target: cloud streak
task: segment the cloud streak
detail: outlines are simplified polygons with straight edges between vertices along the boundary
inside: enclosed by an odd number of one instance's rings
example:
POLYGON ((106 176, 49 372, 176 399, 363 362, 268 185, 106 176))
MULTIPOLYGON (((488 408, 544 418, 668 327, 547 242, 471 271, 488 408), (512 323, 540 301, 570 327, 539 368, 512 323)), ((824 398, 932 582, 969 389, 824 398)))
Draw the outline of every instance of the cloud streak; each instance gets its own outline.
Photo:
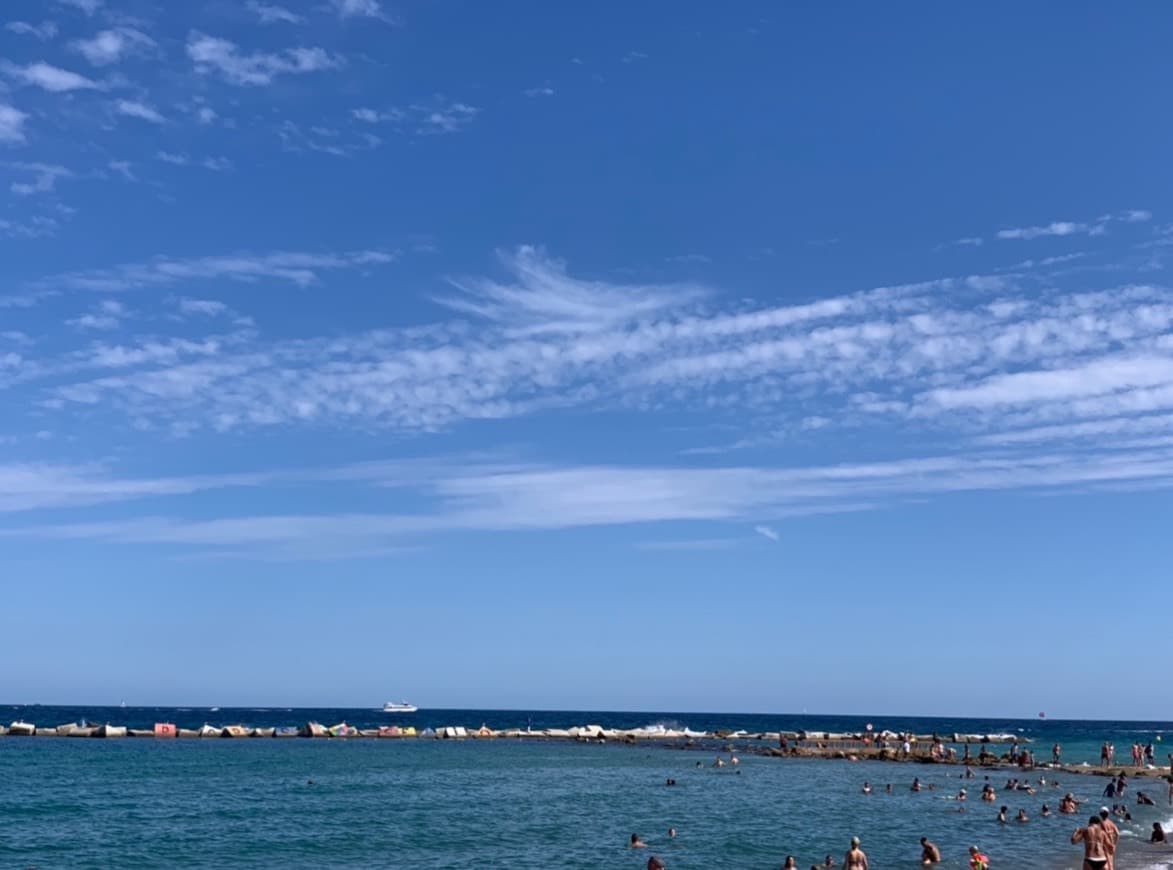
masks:
POLYGON ((318 47, 296 47, 277 53, 256 52, 244 54, 234 42, 193 31, 187 40, 186 51, 197 72, 204 74, 217 74, 228 83, 240 86, 269 86, 277 76, 318 72, 337 68, 342 65, 342 60, 318 47))

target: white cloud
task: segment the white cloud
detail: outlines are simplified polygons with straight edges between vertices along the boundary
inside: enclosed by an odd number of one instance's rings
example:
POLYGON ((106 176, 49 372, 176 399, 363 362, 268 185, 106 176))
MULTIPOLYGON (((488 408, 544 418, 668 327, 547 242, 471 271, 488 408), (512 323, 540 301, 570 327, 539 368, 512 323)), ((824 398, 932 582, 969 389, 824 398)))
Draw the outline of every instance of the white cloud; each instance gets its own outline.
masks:
POLYGON ((16 194, 24 196, 39 193, 48 193, 53 191, 58 179, 71 177, 72 173, 63 166, 40 163, 15 163, 10 165, 17 170, 34 174, 34 179, 30 182, 13 182, 10 186, 11 191, 16 194))
MULTIPOLYGON (((8 237, 29 239, 44 238, 55 235, 60 223, 56 219, 43 215, 34 215, 26 221, 11 221, 4 219, 0 219, 0 234, 8 237)), ((32 295, 0 296, 0 308, 11 307, 29 307, 44 298, 44 294, 30 294, 32 295)))
POLYGON ((456 297, 441 297, 437 301, 457 311, 500 323, 513 331, 527 334, 588 332, 602 329, 656 314, 704 296, 708 292, 699 287, 683 285, 618 285, 607 282, 576 279, 569 276, 564 263, 550 258, 539 248, 524 245, 513 252, 498 252, 498 257, 516 281, 506 284, 484 279, 454 279, 451 283, 463 293, 456 297))
POLYGON ((531 98, 553 96, 555 93, 554 89, 548 86, 536 87, 523 90, 524 95, 531 98))
POLYGON ((964 237, 956 240, 954 244, 962 246, 982 246, 984 242, 983 238, 979 237, 964 237))
POLYGON ((337 254, 294 252, 281 252, 181 259, 160 257, 148 262, 127 264, 110 269, 67 273, 51 277, 40 282, 50 287, 83 290, 118 291, 141 287, 167 285, 186 281, 223 279, 250 281, 268 278, 290 282, 300 286, 309 286, 317 281, 319 272, 327 270, 351 269, 388 264, 395 259, 393 254, 375 249, 337 254))
POLYGON ((119 100, 115 105, 115 109, 119 114, 157 124, 164 124, 168 121, 153 107, 139 101, 119 100))
POLYGON ((77 9, 87 15, 92 17, 103 4, 103 0, 56 0, 57 4, 77 9))
POLYGON ((996 237, 1003 240, 1030 240, 1042 237, 1061 237, 1077 235, 1099 236, 1106 232, 1109 224, 1113 222, 1132 223, 1148 222, 1152 216, 1150 211, 1134 209, 1114 214, 1103 215, 1093 222, 1056 221, 1044 225, 1010 228, 1003 229, 997 232, 996 237))
POLYGON ((198 109, 196 113, 198 121, 202 124, 211 124, 217 119, 218 115, 211 107, 203 106, 198 109))
POLYGON ((283 23, 298 24, 305 20, 302 16, 294 13, 282 6, 262 3, 255 0, 249 0, 246 7, 258 16, 262 24, 283 23))
POLYGON ((330 0, 331 4, 339 16, 343 18, 351 18, 355 17, 370 18, 389 21, 389 17, 384 13, 379 0, 330 0))
POLYGON ((187 166, 190 162, 190 158, 186 154, 163 151, 157 151, 155 157, 159 160, 163 162, 178 166, 187 166))
POLYGON ((86 89, 101 89, 101 84, 79 74, 42 62, 37 62, 24 67, 17 66, 8 62, 3 62, 2 69, 6 74, 27 84, 55 93, 86 89))
POLYGON ((106 300, 98 305, 96 310, 67 321, 67 324, 81 331, 108 331, 118 328, 128 313, 124 305, 116 300, 106 300))
POLYGON ((155 41, 145 34, 132 28, 121 27, 114 29, 101 31, 89 40, 79 40, 72 43, 71 48, 80 53, 94 66, 104 66, 118 63, 126 56, 133 53, 141 53, 155 47, 155 41))
POLYGON ((222 302, 213 300, 188 298, 184 297, 178 300, 180 311, 185 314, 200 315, 212 317, 227 313, 229 307, 222 302))
POLYGON ((132 169, 132 164, 128 161, 110 160, 107 165, 110 170, 119 174, 126 180, 131 181, 138 181, 132 169))
MULTIPOLYGON (((689 409, 753 422, 767 415, 769 431, 793 434, 817 430, 829 436, 845 426, 954 427, 972 436, 1081 417, 1150 413, 1163 408, 1162 359, 1173 358, 1173 292, 1157 287, 1128 285, 1096 293, 1026 293, 1009 280, 974 275, 881 288, 801 304, 760 308, 714 308, 714 294, 692 285, 641 284, 578 276, 537 248, 525 247, 502 255, 503 278, 456 278, 457 293, 438 300, 459 317, 412 329, 379 329, 285 342, 243 338, 240 347, 222 347, 214 364, 180 345, 163 368, 145 367, 110 380, 75 381, 58 398, 106 402, 108 408, 157 425, 221 429, 321 423, 408 431, 433 430, 472 420, 522 417, 561 408, 689 409), (1119 346, 1129 345, 1132 369, 1123 366, 1119 346), (1026 399, 1006 401, 1014 389, 1026 399)), ((362 252, 349 255, 276 254, 159 261, 61 276, 43 283, 46 289, 120 289, 192 281, 273 279, 307 286, 324 270, 360 268, 392 258, 386 253, 362 252)), ((751 431, 730 450, 762 443, 751 431)))
POLYGON ((28 116, 14 107, 0 101, 0 143, 12 144, 25 142, 24 124, 28 116))
POLYGON ((1017 239, 1028 240, 1040 237, 1051 236, 1061 237, 1076 234, 1084 234, 1089 232, 1091 227, 1087 224, 1065 221, 1058 221, 1042 226, 1036 226, 1004 229, 997 232, 997 239, 1017 239))
POLYGON ((623 63, 629 64, 648 59, 649 55, 641 51, 629 51, 622 59, 623 63))
POLYGON ((232 168, 232 163, 229 159, 222 157, 209 157, 203 159, 200 164, 204 168, 214 171, 226 171, 232 168))
POLYGON ((1126 389, 1173 384, 1173 357, 1108 356, 1072 367, 1038 371, 1030 371, 994 376, 975 386, 933 390, 928 395, 929 401, 943 408, 980 408, 989 406, 1031 404, 1068 400, 1079 397, 1100 395, 1126 389))
POLYGON ((6 29, 19 35, 29 35, 41 40, 46 40, 54 38, 58 32, 57 24, 51 20, 46 20, 37 25, 22 21, 14 21, 6 23, 6 29))
POLYGON ((343 62, 319 47, 288 49, 280 53, 262 53, 242 54, 234 42, 192 31, 188 39, 186 50, 197 71, 203 74, 217 72, 229 83, 242 86, 268 86, 276 76, 283 74, 300 74, 338 68, 343 62))
POLYGON ((211 489, 255 485, 261 478, 256 475, 231 475, 179 478, 136 479, 113 477, 104 467, 92 465, 72 465, 0 463, 0 512, 7 512, 92 505, 156 496, 189 494, 211 489))
MULTIPOLYGON (((189 495, 229 487, 239 490, 232 516, 191 519, 178 515, 26 527, 6 524, 0 535, 36 539, 83 539, 255 552, 315 539, 340 558, 357 546, 404 544, 422 536, 468 531, 512 532, 672 523, 736 526, 757 513, 776 518, 876 509, 910 498, 933 498, 948 493, 994 491, 1060 491, 1097 486, 1142 488, 1173 483, 1173 449, 1165 447, 1128 455, 1073 453, 1032 457, 998 455, 931 456, 884 462, 802 467, 748 466, 695 469, 646 466, 548 465, 529 463, 445 463, 441 460, 174 478, 117 477, 104 467, 0 465, 0 511, 13 512, 189 495), (387 513, 277 514, 248 510, 254 493, 293 483, 339 498, 367 487, 401 495, 410 509, 387 513)), ((757 524, 754 531, 772 541, 780 538, 772 526, 757 524)), ((258 503, 271 503, 273 491, 258 503)))
POLYGON ((417 120, 416 132, 422 134, 442 134, 458 132, 472 122, 480 110, 476 107, 460 102, 440 103, 433 106, 415 105, 411 107, 417 120))
POLYGON ((120 319, 108 315, 92 314, 86 314, 79 317, 66 321, 69 325, 81 330, 111 330, 117 328, 120 324, 120 319))
POLYGON ((404 120, 406 114, 402 111, 398 109, 393 109, 377 110, 370 108, 365 107, 352 109, 352 116, 356 119, 368 123, 397 122, 404 120))

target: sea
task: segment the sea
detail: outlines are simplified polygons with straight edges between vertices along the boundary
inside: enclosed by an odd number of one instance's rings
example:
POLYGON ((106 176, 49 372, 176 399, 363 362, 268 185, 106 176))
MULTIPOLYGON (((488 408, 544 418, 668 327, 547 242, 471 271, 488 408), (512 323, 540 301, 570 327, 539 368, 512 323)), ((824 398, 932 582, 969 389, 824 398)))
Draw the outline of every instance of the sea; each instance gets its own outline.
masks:
MULTIPOLYGON (((1073 830, 1104 802, 1102 777, 1060 774, 1034 795, 1002 790, 1013 770, 978 770, 975 780, 963 780, 961 766, 776 758, 753 754, 754 744, 738 738, 685 748, 653 741, 633 746, 530 739, 467 740, 281 739, 116 740, 0 737, 0 868, 525 868, 612 868, 642 870, 654 854, 671 870, 730 868, 777 870, 791 854, 803 870, 831 856, 840 867, 852 836, 859 836, 873 868, 919 868, 920 837, 927 836, 943 850, 943 868, 966 868, 971 843, 990 856, 992 870, 1079 868, 1082 852, 1069 841, 1073 830), (1070 791, 1085 802, 1079 815, 1041 818, 1039 810, 1070 791), (1030 822, 1001 824, 994 819, 1000 805, 1027 810, 1030 822), (986 774, 999 793, 995 806, 976 799, 986 774), (740 764, 714 767, 715 758, 730 759, 730 745, 740 764), (633 832, 649 845, 645 850, 628 848, 633 832), (953 798, 963 786, 971 796, 964 806, 953 798), (915 776, 926 790, 909 790, 915 776)), ((584 711, 422 710, 413 714, 386 714, 374 709, 0 707, 0 723, 23 719, 45 727, 84 719, 147 729, 160 720, 184 726, 243 724, 256 727, 345 722, 364 729, 387 724, 535 729, 595 724, 608 728, 664 727, 755 732, 786 730, 858 732, 867 727, 921 733, 1014 733, 1046 761, 1054 743, 1062 744, 1063 762, 1097 764, 1100 742, 1112 741, 1125 761, 1132 742, 1155 740, 1157 762, 1168 762, 1171 723, 584 711)), ((1173 868, 1173 850, 1147 844, 1154 820, 1173 829, 1173 811, 1163 779, 1137 778, 1127 794, 1133 822, 1124 824, 1118 868, 1173 868), (1154 795, 1157 807, 1136 806, 1137 787, 1154 795)))

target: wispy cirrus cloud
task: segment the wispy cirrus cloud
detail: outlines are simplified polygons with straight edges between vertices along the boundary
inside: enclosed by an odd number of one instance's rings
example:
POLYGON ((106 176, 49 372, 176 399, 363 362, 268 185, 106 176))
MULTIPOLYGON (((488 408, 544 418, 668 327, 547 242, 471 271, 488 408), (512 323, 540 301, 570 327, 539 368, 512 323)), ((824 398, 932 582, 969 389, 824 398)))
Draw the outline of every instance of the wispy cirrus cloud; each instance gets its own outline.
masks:
POLYGON ((25 139, 24 123, 29 118, 27 114, 6 103, 0 102, 0 143, 9 144, 23 143, 25 139))
POLYGON ((5 61, 0 63, 0 70, 10 77, 24 84, 37 87, 53 93, 61 93, 79 90, 98 90, 104 88, 102 84, 79 74, 44 62, 36 62, 23 67, 5 61))
POLYGON ((105 300, 97 306, 96 310, 84 314, 76 318, 67 321, 67 325, 79 330, 86 331, 94 330, 105 331, 116 329, 121 325, 128 312, 124 304, 115 300, 105 300))
MULTIPOLYGON (((381 513, 253 513, 199 518, 151 513, 131 519, 7 526, 0 534, 6 538, 98 540, 123 544, 151 544, 256 556, 309 539, 317 541, 337 559, 369 546, 410 544, 430 536, 469 531, 516 532, 675 523, 737 526, 756 514, 780 522, 795 517, 877 509, 912 498, 932 498, 955 492, 1014 491, 1054 492, 1094 486, 1144 486, 1173 483, 1173 447, 1127 454, 1076 453, 1009 457, 988 452, 965 456, 927 456, 894 461, 801 467, 737 466, 710 468, 440 462, 426 459, 414 473, 409 462, 316 469, 276 470, 248 474, 155 478, 119 477, 103 466, 0 465, 0 512, 15 513, 115 502, 137 502, 227 488, 239 489, 238 502, 247 504, 255 491, 274 491, 293 484, 331 492, 359 492, 365 488, 401 494, 400 509, 381 513)), ((781 538, 773 526, 758 523, 753 531, 773 542, 781 538)))
POLYGON ((262 24, 284 23, 297 24, 304 22, 304 17, 276 4, 269 4, 250 0, 246 5, 249 10, 256 14, 262 24))
POLYGON ((104 5, 103 0, 56 0, 58 5, 73 8, 91 17, 104 5))
POLYGON ((318 47, 296 47, 277 53, 257 52, 244 54, 237 44, 228 40, 193 31, 188 37, 186 52, 200 74, 218 74, 228 83, 240 86, 267 86, 279 75, 302 74, 334 69, 342 65, 343 60, 318 47))
POLYGON ((318 281, 319 273, 332 270, 364 268, 389 264, 396 258, 393 253, 377 250, 362 250, 344 253, 276 252, 261 254, 243 253, 232 255, 182 259, 160 257, 147 262, 123 264, 114 268, 65 273, 41 280, 38 285, 50 289, 121 291, 133 288, 166 285, 195 280, 212 280, 253 281, 271 279, 289 282, 299 286, 308 286, 318 281))
POLYGON ((339 16, 343 18, 366 18, 380 20, 390 23, 394 20, 384 11, 379 0, 329 0, 330 4, 339 16))
POLYGON ((448 134, 458 132, 471 123, 479 113, 480 109, 465 103, 438 101, 432 104, 418 104, 411 107, 415 120, 415 131, 422 135, 439 134, 448 134))
POLYGON ((1096 236, 1104 234, 1112 222, 1133 223, 1141 223, 1149 221, 1152 216, 1148 210, 1132 209, 1118 213, 1103 215, 1094 221, 1083 222, 1069 221, 1055 221, 1041 225, 1005 228, 995 233, 998 240, 1031 240, 1044 237, 1061 237, 1079 235, 1096 236))
POLYGON ((413 104, 405 109, 394 107, 377 109, 369 107, 360 107, 351 110, 352 117, 367 124, 391 124, 402 130, 422 135, 449 134, 459 132, 472 123, 480 112, 479 108, 460 102, 451 102, 439 97, 428 103, 413 104))
POLYGON ((119 100, 114 105, 115 111, 120 115, 141 120, 160 125, 167 123, 167 119, 152 106, 139 101, 119 100))
POLYGON ((53 192, 59 179, 72 177, 73 173, 65 167, 57 165, 32 162, 18 162, 9 164, 13 169, 33 175, 33 180, 14 182, 10 185, 10 190, 15 194, 22 196, 53 192))
POLYGON ((8 31, 19 35, 25 35, 34 37, 43 41, 54 38, 58 32, 58 25, 53 20, 45 20, 37 24, 21 21, 11 21, 4 26, 8 31))
POLYGON ((92 38, 75 41, 69 46, 75 51, 83 55, 90 64, 101 67, 118 63, 129 55, 147 53, 156 47, 155 41, 145 33, 129 27, 120 27, 101 31, 92 38))
MULTIPOLYGON (((1166 385, 1173 348, 1173 291, 1156 285, 1126 284, 1095 292, 1069 293, 1024 285, 1019 277, 978 275, 877 288, 805 303, 757 308, 712 308, 715 291, 692 285, 626 283, 578 276, 534 246, 502 254, 503 278, 452 278, 455 292, 435 298, 457 318, 409 329, 377 329, 335 336, 218 347, 213 356, 180 351, 170 364, 55 388, 64 403, 102 401, 142 422, 221 429, 325 423, 418 432, 452 426, 469 420, 519 418, 563 408, 675 408, 767 417, 770 429, 801 434, 864 426, 917 430, 944 426, 976 436, 1028 426, 1158 411, 1173 402, 1166 385), (1016 390, 1029 401, 1008 401, 1016 390)), ((121 289, 200 279, 254 280, 263 277, 306 285, 327 269, 361 268, 366 260, 388 260, 390 255, 361 252, 350 255, 271 255, 168 261, 60 276, 44 288, 121 289)), ((751 449, 762 441, 746 435, 729 449, 751 449)))

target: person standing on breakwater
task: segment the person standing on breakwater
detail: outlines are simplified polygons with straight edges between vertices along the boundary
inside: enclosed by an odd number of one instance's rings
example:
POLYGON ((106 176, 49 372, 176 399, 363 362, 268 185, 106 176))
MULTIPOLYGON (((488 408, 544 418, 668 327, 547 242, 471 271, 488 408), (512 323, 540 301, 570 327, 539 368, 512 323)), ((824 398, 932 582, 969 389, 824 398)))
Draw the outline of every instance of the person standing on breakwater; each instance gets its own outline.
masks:
POLYGON ((1083 870, 1111 870, 1111 861, 1107 843, 1107 838, 1099 816, 1091 816, 1086 827, 1079 828, 1074 831, 1071 837, 1072 844, 1082 843, 1084 847, 1083 870))
POLYGON ((845 856, 844 866, 845 870, 868 870, 869 865, 867 855, 860 847, 860 840, 857 836, 852 838, 851 843, 851 847, 845 856))
POLYGON ((927 866, 938 863, 942 860, 941 854, 939 848, 925 837, 921 837, 920 842, 922 849, 921 864, 927 866))
POLYGON ((1052 752, 1053 763, 1057 765, 1060 763, 1061 751, 1061 745, 1057 743, 1053 745, 1052 752))

